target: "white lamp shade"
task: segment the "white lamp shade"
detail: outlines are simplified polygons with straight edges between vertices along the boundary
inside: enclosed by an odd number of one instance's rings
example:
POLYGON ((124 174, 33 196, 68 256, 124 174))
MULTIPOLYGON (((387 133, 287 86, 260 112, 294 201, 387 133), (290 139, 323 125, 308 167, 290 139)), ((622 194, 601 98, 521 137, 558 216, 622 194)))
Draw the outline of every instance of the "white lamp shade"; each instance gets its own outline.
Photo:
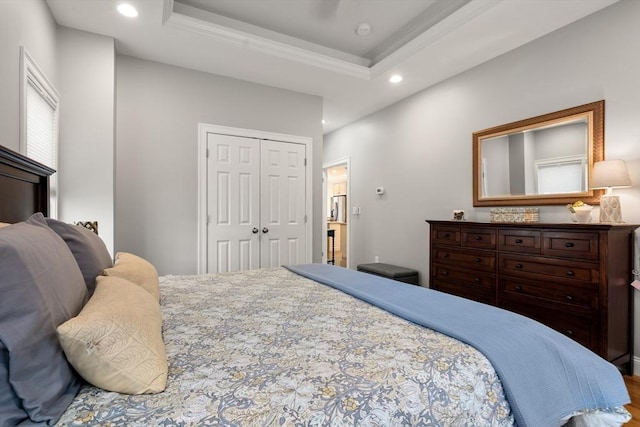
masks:
POLYGON ((624 160, 607 160, 594 163, 591 178, 591 183, 590 188, 595 189, 622 187, 631 187, 631 182, 624 160))

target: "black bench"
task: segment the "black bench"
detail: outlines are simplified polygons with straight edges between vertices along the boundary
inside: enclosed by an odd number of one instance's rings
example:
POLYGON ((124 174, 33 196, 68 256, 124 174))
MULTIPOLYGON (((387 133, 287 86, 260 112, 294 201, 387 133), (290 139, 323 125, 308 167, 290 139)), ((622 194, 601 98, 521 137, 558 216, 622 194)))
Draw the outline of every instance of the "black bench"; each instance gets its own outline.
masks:
POLYGON ((419 274, 417 270, 407 268, 384 263, 371 263, 367 264, 359 264, 356 269, 363 272, 380 276, 406 283, 415 285, 419 285, 419 274))

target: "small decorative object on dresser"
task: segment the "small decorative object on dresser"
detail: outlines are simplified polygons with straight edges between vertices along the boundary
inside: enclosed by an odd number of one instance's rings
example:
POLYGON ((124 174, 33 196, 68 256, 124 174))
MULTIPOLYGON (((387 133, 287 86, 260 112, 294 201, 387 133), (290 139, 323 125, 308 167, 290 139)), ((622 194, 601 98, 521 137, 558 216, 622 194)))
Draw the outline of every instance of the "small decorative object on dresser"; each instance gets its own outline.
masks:
POLYGON ((539 222, 539 208, 520 208, 492 208, 490 211, 490 218, 491 222, 514 222, 518 223, 539 222))
POLYGON ((464 222, 427 220, 430 224, 430 288, 507 309, 534 319, 570 337, 619 367, 623 372, 633 375, 632 288, 633 245, 634 231, 639 225, 625 224, 574 223, 558 224, 542 223, 532 224, 464 222))
POLYGON ((567 207, 571 215, 572 222, 585 223, 590 223, 592 220, 592 212, 593 206, 586 204, 581 201, 577 201, 573 203, 566 206, 567 207))
POLYGON ((453 216, 452 218, 453 220, 462 221, 465 219, 464 216, 464 210, 454 210, 453 212, 453 216))

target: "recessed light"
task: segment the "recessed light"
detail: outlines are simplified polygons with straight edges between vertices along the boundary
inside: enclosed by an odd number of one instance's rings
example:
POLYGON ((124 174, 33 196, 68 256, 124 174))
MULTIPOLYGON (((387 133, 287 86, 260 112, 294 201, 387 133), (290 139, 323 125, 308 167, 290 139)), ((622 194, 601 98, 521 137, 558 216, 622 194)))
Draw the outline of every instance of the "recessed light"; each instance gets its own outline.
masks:
POLYGON ((398 83, 402 81, 403 79, 404 78, 400 75, 397 74, 390 76, 389 81, 392 83, 398 83))
POLYGON ((323 119, 321 122, 322 124, 326 124, 326 120, 323 119))
POLYGON ((118 5, 117 10, 123 15, 127 17, 133 18, 138 16, 138 11, 132 5, 124 3, 118 5))

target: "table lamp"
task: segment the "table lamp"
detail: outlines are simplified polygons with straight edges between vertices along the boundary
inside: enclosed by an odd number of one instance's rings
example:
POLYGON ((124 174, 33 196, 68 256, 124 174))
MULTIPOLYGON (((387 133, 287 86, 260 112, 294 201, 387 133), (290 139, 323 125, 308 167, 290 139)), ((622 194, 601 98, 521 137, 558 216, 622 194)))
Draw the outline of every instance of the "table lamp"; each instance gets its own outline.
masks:
POLYGON ((590 188, 595 189, 606 189, 606 193, 600 198, 600 214, 599 221, 602 223, 622 223, 621 207, 619 197, 612 194, 612 188, 631 187, 631 181, 625 164, 623 160, 606 160, 594 163, 591 178, 591 183, 590 188))

